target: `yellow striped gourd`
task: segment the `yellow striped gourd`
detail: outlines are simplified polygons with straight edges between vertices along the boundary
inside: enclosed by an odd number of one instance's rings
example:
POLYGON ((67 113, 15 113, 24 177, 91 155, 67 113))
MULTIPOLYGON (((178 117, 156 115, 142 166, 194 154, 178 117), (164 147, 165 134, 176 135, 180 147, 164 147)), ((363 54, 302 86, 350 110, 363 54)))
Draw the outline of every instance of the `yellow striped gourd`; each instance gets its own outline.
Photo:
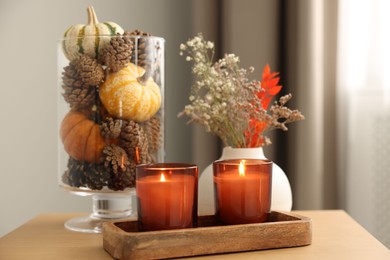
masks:
POLYGON ((138 122, 142 122, 151 118, 159 109, 161 105, 161 95, 159 87, 150 76, 146 81, 141 81, 140 78, 144 75, 145 71, 144 69, 130 62, 125 68, 117 72, 108 74, 104 83, 99 88, 99 97, 109 114, 117 118, 121 118, 138 122))
POLYGON ((64 34, 63 46, 64 54, 70 61, 77 57, 80 54, 86 54, 93 58, 98 58, 100 53, 104 48, 110 41, 110 36, 114 36, 118 33, 123 34, 124 30, 117 24, 113 22, 107 22, 99 23, 95 12, 92 6, 87 8, 88 16, 88 24, 80 24, 74 25, 67 29, 64 34))

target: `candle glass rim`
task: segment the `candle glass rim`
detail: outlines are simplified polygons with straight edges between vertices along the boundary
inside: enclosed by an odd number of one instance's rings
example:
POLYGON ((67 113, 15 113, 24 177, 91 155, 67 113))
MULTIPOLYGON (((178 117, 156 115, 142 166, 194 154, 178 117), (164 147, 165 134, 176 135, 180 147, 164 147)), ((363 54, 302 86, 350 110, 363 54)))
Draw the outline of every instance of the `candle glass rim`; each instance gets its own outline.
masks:
POLYGON ((239 159, 229 159, 217 160, 213 162, 213 164, 218 165, 224 164, 225 165, 238 165, 243 161, 245 161, 245 165, 247 166, 254 165, 260 165, 258 164, 265 165, 269 165, 273 163, 271 160, 267 159, 260 159, 243 158, 239 159))
POLYGON ((148 164, 141 164, 136 166, 136 168, 151 171, 158 171, 165 170, 163 171, 170 170, 183 170, 196 169, 199 167, 195 164, 183 163, 152 163, 148 164))

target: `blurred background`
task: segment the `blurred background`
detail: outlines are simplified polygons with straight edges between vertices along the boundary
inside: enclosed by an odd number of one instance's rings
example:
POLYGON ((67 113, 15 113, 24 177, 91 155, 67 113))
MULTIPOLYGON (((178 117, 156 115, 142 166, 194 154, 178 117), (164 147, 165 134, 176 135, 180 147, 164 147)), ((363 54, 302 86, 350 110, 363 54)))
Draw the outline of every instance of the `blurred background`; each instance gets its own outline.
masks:
POLYGON ((383 243, 390 247, 390 132, 390 35, 387 27, 390 23, 390 2, 385 0, 187 0, 118 0, 114 1, 92 0, 29 0, 0 0, 0 71, 1 75, 0 98, 0 237, 42 212, 90 212, 91 199, 68 194, 57 186, 57 152, 58 146, 57 117, 57 42, 69 26, 87 22, 86 6, 93 5, 100 21, 114 21, 127 30, 141 29, 166 39, 165 141, 166 161, 197 163, 201 170, 220 156, 222 146, 218 139, 208 134, 201 127, 186 125, 186 119, 176 117, 187 103, 191 82, 190 64, 179 54, 179 44, 201 31, 206 38, 216 43, 218 57, 228 52, 240 56, 242 67, 255 66, 255 76, 260 80, 263 67, 268 63, 273 71, 280 71, 283 93, 293 93, 293 99, 288 107, 300 109, 307 120, 290 125, 288 132, 277 132, 271 137, 274 144, 265 148, 267 157, 279 164, 287 174, 292 186, 295 209, 343 209, 383 243))

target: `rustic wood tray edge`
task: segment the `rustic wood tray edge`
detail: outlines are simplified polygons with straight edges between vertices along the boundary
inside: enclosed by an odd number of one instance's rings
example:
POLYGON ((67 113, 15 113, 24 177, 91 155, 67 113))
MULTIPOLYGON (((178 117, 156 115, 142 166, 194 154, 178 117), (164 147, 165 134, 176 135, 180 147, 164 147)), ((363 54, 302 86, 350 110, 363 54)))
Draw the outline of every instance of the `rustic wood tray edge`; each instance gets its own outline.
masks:
POLYGON ((128 221, 108 222, 103 224, 103 247, 111 256, 117 259, 164 259, 168 258, 225 253, 269 249, 303 246, 311 244, 312 238, 312 224, 310 218, 289 212, 278 211, 274 211, 269 214, 269 221, 264 223, 247 224, 237 225, 222 225, 212 226, 216 216, 199 216, 198 221, 198 227, 186 229, 141 232, 137 230, 137 221, 128 221))

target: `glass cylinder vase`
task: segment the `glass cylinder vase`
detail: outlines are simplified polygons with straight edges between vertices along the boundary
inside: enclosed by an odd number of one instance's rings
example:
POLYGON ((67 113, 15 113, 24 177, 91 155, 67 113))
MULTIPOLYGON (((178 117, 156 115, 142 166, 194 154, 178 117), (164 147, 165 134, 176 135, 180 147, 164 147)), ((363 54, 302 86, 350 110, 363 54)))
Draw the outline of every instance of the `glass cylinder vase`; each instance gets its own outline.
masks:
POLYGON ((57 50, 58 56, 58 129, 59 133, 58 166, 58 182, 61 187, 76 195, 91 195, 93 203, 92 214, 83 218, 71 219, 64 224, 68 229, 84 232, 101 232, 101 222, 122 219, 136 216, 135 183, 135 170, 137 165, 141 164, 163 162, 164 156, 164 39, 159 37, 145 36, 132 36, 125 34, 114 36, 89 36, 64 38, 59 41, 57 50))

